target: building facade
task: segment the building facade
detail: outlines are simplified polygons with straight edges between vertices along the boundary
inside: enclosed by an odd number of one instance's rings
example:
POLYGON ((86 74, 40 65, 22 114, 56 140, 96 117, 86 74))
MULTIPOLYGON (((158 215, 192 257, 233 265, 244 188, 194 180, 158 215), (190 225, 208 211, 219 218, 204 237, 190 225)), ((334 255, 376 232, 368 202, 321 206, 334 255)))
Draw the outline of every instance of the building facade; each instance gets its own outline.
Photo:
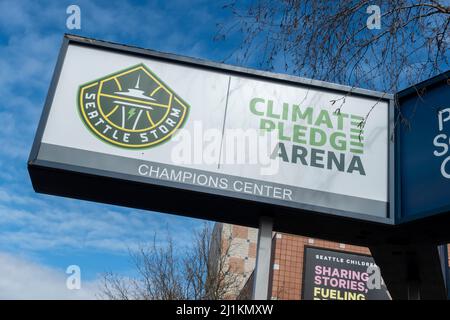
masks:
POLYGON ((235 299, 237 298, 253 272, 256 261, 256 254, 258 230, 253 228, 229 224, 219 223, 215 223, 213 231, 210 251, 211 259, 214 263, 212 268, 221 270, 225 278, 223 282, 227 289, 226 299, 235 299))
MULTIPOLYGON (((322 252, 335 255, 345 254, 355 259, 345 259, 352 261, 370 259, 370 252, 368 248, 289 234, 274 232, 272 240, 272 250, 269 295, 272 300, 291 300, 314 299, 303 295, 305 285, 305 254, 308 249, 318 249, 322 252)), ((231 241, 235 245, 233 250, 229 251, 225 258, 229 264, 234 266, 233 271, 242 274, 238 292, 229 295, 229 299, 250 299, 253 285, 253 271, 255 267, 258 229, 221 223, 217 223, 214 230, 216 236, 220 235, 223 242, 231 241)), ((327 296, 323 299, 367 299, 366 295, 338 295, 335 291, 327 289, 327 296)), ((349 286, 355 285, 354 279, 350 279, 349 274, 355 275, 355 270, 348 270, 346 281, 340 283, 349 286)), ((389 299, 388 293, 375 297, 389 299)), ((307 278, 306 281, 314 282, 314 277, 307 278)), ((336 271, 337 267, 332 269, 336 271)))

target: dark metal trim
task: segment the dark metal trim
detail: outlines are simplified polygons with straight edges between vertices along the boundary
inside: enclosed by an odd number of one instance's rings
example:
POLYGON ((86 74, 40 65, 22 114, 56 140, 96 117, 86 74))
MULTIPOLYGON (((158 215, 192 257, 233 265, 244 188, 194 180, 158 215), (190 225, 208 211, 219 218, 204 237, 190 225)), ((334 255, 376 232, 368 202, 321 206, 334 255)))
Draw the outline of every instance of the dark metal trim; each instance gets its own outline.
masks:
POLYGON ((32 163, 37 157, 43 135, 54 96, 63 64, 67 51, 70 39, 64 36, 61 46, 60 50, 55 67, 50 85, 45 102, 43 111, 40 118, 36 132, 35 136, 29 156, 28 163, 32 163))
POLYGON ((389 100, 394 98, 393 94, 352 87, 328 82, 283 74, 275 73, 220 63, 194 58, 142 48, 94 39, 69 34, 65 34, 64 38, 68 40, 70 43, 89 46, 117 51, 124 53, 139 55, 174 63, 193 66, 199 68, 204 68, 221 72, 227 72, 228 74, 251 77, 262 78, 273 81, 307 86, 322 89, 327 89, 333 91, 344 92, 367 97, 378 98, 382 100, 389 100))
MULTIPOLYGON (((320 81, 250 69, 218 63, 140 48, 66 34, 63 41, 47 97, 30 154, 28 162, 29 168, 34 167, 47 168, 51 169, 53 165, 37 160, 37 156, 40 148, 42 137, 46 124, 67 50, 70 44, 92 47, 102 50, 115 51, 125 54, 138 55, 152 58, 157 60, 211 70, 228 74, 267 80, 286 84, 299 85, 336 92, 345 93, 351 92, 351 94, 357 95, 388 102, 388 107, 392 109, 394 96, 390 94, 346 86, 320 81)), ((370 223, 392 225, 394 224, 394 217, 389 213, 389 207, 386 213, 386 218, 375 217, 367 215, 344 212, 339 210, 329 209, 325 213, 317 212, 313 216, 333 215, 356 221, 366 221, 370 223)), ((58 164, 57 168, 66 170, 72 172, 76 171, 81 173, 96 174, 91 170, 81 169, 66 165, 58 164)), ((388 175, 392 175, 391 168, 391 152, 389 147, 388 152, 388 175)), ((124 177, 112 175, 111 176, 122 180, 124 177)), ((388 204, 394 200, 388 195, 388 204)), ((390 110, 387 115, 388 115, 394 111, 390 110)), ((388 145, 390 144, 389 137, 388 133, 388 145)), ((388 132, 392 130, 389 128, 388 132)))
POLYGON ((409 87, 400 91, 394 95, 399 99, 403 99, 408 97, 414 94, 418 94, 418 91, 424 88, 431 88, 439 84, 444 81, 448 82, 448 83, 450 87, 450 70, 447 71, 442 73, 436 76, 409 87))

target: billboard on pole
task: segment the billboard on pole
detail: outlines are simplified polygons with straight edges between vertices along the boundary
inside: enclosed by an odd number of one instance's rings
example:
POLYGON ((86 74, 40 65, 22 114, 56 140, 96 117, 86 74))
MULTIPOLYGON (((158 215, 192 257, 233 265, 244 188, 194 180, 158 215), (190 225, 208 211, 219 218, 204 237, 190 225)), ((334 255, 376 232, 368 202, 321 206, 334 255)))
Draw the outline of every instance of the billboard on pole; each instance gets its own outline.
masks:
POLYGON ((170 212, 174 202, 183 201, 187 213, 202 205, 197 202, 210 197, 225 199, 231 205, 256 203, 263 212, 265 208, 326 214, 378 222, 391 222, 392 158, 390 138, 391 95, 311 80, 256 71, 66 35, 29 161, 30 172, 35 190, 42 192, 170 212), (164 190, 180 197, 171 203, 157 195, 164 190), (148 195, 149 199, 136 199, 150 191, 156 196, 148 195), (82 181, 86 177, 98 177, 87 184, 82 181), (130 189, 135 190, 136 198, 130 199, 130 189), (55 181, 64 177, 69 185, 55 181))
POLYGON ((450 211, 450 153, 449 149, 450 125, 450 87, 449 83, 450 71, 399 92, 398 97, 400 106, 397 115, 398 120, 397 129, 397 158, 399 177, 398 181, 399 193, 399 222, 404 222, 432 216, 450 211))

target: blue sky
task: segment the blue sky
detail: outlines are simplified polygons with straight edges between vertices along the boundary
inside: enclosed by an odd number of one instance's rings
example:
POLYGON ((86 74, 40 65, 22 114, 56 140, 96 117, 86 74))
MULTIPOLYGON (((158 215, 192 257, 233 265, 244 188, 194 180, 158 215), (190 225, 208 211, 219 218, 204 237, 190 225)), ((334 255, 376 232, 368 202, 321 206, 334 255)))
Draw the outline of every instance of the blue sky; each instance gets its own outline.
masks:
POLYGON ((224 60, 237 45, 234 41, 218 42, 212 40, 217 31, 216 24, 227 19, 228 12, 222 9, 222 1, 98 1, 32 1, 2 0, 0 4, 0 116, 2 122, 0 129, 0 298, 95 298, 99 276, 106 271, 134 274, 127 250, 152 239, 155 233, 162 244, 166 239, 165 230, 169 230, 179 248, 189 242, 193 229, 201 227, 203 221, 170 215, 143 211, 37 194, 32 189, 26 166, 27 159, 47 92, 63 34, 70 33, 173 53, 218 61, 224 60), (72 264, 80 265, 82 275, 82 290, 69 291, 65 288, 66 268, 72 264), (66 7, 75 3, 81 7, 81 30, 66 30, 66 7))
MULTIPOLYGON (((177 248, 182 249, 190 240, 194 229, 202 227, 202 221, 194 219, 38 194, 33 191, 27 171, 26 164, 64 33, 70 33, 188 56, 221 62, 234 63, 228 57, 239 48, 240 42, 238 32, 225 41, 213 41, 218 31, 217 24, 229 22, 230 12, 222 8, 229 0, 201 0, 127 1, 116 0, 102 1, 41 1, 1 0, 0 5, 0 258, 0 298, 96 298, 99 278, 103 272, 110 271, 132 276, 134 270, 127 251, 152 239, 156 232, 158 242, 164 243, 167 229, 173 237, 177 248), (82 274, 82 290, 68 291, 65 286, 67 265, 80 265, 82 274), (81 9, 81 30, 67 30, 66 25, 66 7, 76 3, 81 9)), ((246 66, 258 66, 257 61, 247 59, 246 66)), ((258 59, 257 52, 249 59, 258 59)), ((284 71, 282 66, 275 71, 284 71)))

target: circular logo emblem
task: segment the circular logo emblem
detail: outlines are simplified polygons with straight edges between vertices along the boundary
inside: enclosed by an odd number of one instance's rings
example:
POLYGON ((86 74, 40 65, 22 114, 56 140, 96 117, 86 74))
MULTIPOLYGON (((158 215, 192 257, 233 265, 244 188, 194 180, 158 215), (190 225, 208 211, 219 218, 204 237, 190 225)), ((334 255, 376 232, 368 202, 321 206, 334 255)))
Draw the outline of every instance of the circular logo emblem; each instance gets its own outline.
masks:
POLYGON ((104 141, 124 148, 147 148, 158 144, 168 139, 185 122, 189 108, 188 104, 184 101, 148 68, 143 63, 80 86, 78 97, 78 106, 82 120, 93 133, 104 141))

